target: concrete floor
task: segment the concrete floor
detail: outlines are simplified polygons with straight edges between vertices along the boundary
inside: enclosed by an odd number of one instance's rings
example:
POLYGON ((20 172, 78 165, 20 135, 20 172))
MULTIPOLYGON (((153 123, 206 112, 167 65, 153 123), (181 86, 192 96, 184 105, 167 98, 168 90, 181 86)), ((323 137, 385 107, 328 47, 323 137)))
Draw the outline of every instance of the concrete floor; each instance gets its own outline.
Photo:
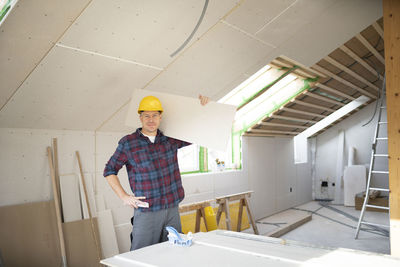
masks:
MULTIPOLYGON (((380 234, 363 231, 360 231, 358 240, 354 239, 357 222, 334 210, 322 206, 317 202, 313 201, 296 207, 293 211, 299 213, 298 209, 305 210, 304 213, 317 212, 312 214, 312 220, 284 235, 279 238, 298 241, 304 243, 326 247, 336 248, 340 247, 385 254, 390 254, 390 246, 389 237, 380 234)), ((366 212, 365 217, 366 221, 389 225, 389 217, 388 213, 376 212, 366 212)), ((261 236, 277 228, 277 226, 269 224, 268 217, 258 221, 257 226, 261 236)), ((328 205, 357 218, 359 218, 360 212, 351 207, 345 207, 342 205, 328 205)), ((275 214, 273 221, 274 223, 278 222, 279 215, 275 214)), ((253 233, 252 228, 246 230, 243 232, 253 233)), ((285 222, 286 211, 285 216, 282 216, 281 224, 285 222)))

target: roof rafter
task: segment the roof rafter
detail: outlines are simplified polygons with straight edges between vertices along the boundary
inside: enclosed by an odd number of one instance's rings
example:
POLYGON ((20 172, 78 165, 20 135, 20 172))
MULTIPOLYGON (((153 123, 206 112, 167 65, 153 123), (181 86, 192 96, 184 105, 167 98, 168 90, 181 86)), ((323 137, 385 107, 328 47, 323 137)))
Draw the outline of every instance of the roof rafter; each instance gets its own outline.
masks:
POLYGON ((383 56, 367 41, 360 33, 355 36, 370 52, 384 65, 385 63, 383 56))
POLYGON ((379 91, 379 87, 367 80, 363 77, 349 68, 329 56, 328 56, 324 58, 324 59, 331 64, 343 71, 349 74, 358 80, 372 88, 376 90, 377 91, 379 91))
POLYGON ((327 97, 322 96, 314 93, 308 92, 306 92, 306 94, 307 96, 315 98, 326 102, 341 106, 344 106, 345 104, 341 102, 331 99, 327 97))
POLYGON ((316 113, 303 111, 295 109, 283 107, 283 108, 280 109, 280 110, 294 113, 306 115, 313 116, 317 117, 324 118, 327 116, 325 115, 324 115, 316 113))
POLYGON ((336 111, 334 110, 336 109, 332 109, 327 107, 314 104, 306 102, 301 100, 296 99, 292 102, 299 105, 301 105, 311 107, 318 109, 324 110, 332 112, 336 111))
POLYGON ((291 124, 278 123, 268 122, 262 122, 258 125, 267 126, 276 126, 280 127, 295 128, 305 129, 309 127, 307 126, 291 124))
POLYGON ((322 72, 336 80, 358 91, 362 94, 374 99, 378 98, 373 94, 361 88, 342 78, 335 74, 316 64, 312 67, 322 72))
POLYGON ((343 46, 339 47, 341 50, 360 64, 366 69, 374 75, 381 80, 383 80, 383 79, 382 75, 381 75, 365 61, 345 45, 341 45, 343 46))
POLYGON ((352 96, 344 93, 338 90, 325 85, 326 84, 316 83, 316 86, 324 90, 338 95, 348 99, 354 100, 355 98, 352 96))
POLYGON ((270 118, 283 119, 283 120, 296 121, 306 123, 310 123, 314 124, 318 122, 317 121, 309 120, 302 119, 298 118, 291 117, 279 115, 271 115, 270 118))

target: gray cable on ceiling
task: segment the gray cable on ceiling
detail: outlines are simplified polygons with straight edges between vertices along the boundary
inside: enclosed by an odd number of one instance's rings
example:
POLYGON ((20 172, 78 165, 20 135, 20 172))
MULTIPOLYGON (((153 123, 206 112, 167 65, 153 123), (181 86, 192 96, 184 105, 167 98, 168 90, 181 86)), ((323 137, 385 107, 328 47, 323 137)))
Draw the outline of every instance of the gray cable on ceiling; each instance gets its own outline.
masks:
POLYGON ((172 57, 173 57, 178 53, 187 45, 194 35, 198 29, 204 17, 208 4, 209 0, 205 0, 205 3, 200 17, 194 29, 190 35, 180 47, 174 52, 169 56, 172 57))

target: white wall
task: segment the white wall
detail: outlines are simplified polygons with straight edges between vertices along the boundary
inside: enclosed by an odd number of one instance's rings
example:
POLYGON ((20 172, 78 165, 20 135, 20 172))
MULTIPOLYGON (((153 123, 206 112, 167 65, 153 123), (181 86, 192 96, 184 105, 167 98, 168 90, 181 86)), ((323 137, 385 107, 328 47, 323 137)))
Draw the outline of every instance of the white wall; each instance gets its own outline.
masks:
MULTIPOLYGON (((124 206, 108 185, 102 174, 104 166, 116 148, 118 140, 126 133, 114 133, 53 130, 0 128, 0 206, 40 201, 52 199, 51 182, 46 152, 46 147, 51 146, 52 138, 57 138, 60 176, 65 176, 74 174, 78 175, 79 171, 75 155, 77 149, 80 154, 90 197, 93 213, 96 214, 95 203, 95 195, 104 197, 105 207, 113 211, 115 225, 123 224, 128 222, 132 212, 130 208, 124 206)), ((309 164, 293 165, 293 140, 288 138, 243 137, 243 170, 184 175, 183 180, 186 196, 183 203, 188 203, 211 199, 219 196, 251 190, 255 191, 251 199, 253 211, 257 219, 311 200, 311 177, 309 164)), ((119 174, 122 185, 129 192, 129 185, 126 170, 122 169, 119 174)))
MULTIPOLYGON (((315 192, 316 198, 327 197, 321 193, 321 180, 329 180, 328 198, 334 199, 334 189, 332 185, 336 178, 336 166, 338 143, 338 134, 340 130, 344 130, 344 165, 347 165, 348 159, 349 147, 355 147, 356 151, 355 156, 355 165, 365 165, 369 168, 371 149, 375 127, 377 122, 377 114, 371 123, 362 127, 371 117, 374 112, 375 106, 375 102, 365 107, 361 110, 332 127, 316 137, 316 169, 315 192)), ((388 183, 387 176, 382 176, 383 179, 374 179, 371 185, 387 187, 388 183)), ((377 158, 375 167, 383 170, 387 170, 387 159, 383 159, 377 158)), ((379 143, 377 150, 378 153, 387 153, 387 142, 379 143)), ((380 136, 386 136, 386 124, 381 129, 380 136)), ((385 121, 386 115, 384 111, 383 118, 385 121)))
POLYGON ((252 198, 252 204, 256 220, 289 208, 312 200, 311 181, 311 163, 301 164, 294 165, 293 147, 293 138, 265 137, 243 137, 243 162, 244 170, 247 174, 249 181, 249 188, 255 192, 252 198))

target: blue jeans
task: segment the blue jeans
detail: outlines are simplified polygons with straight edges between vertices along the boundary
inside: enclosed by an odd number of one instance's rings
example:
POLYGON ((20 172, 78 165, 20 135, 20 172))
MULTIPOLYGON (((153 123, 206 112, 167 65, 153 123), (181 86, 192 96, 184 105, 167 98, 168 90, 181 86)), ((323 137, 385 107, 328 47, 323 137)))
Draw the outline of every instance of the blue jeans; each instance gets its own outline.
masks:
POLYGON ((167 226, 171 226, 175 228, 178 232, 181 232, 181 224, 178 206, 173 208, 165 209, 158 211, 150 211, 144 212, 139 209, 135 210, 133 221, 131 218, 131 222, 133 225, 131 236, 131 251, 155 244, 163 242, 168 240, 167 235, 169 234, 165 228, 167 226))

